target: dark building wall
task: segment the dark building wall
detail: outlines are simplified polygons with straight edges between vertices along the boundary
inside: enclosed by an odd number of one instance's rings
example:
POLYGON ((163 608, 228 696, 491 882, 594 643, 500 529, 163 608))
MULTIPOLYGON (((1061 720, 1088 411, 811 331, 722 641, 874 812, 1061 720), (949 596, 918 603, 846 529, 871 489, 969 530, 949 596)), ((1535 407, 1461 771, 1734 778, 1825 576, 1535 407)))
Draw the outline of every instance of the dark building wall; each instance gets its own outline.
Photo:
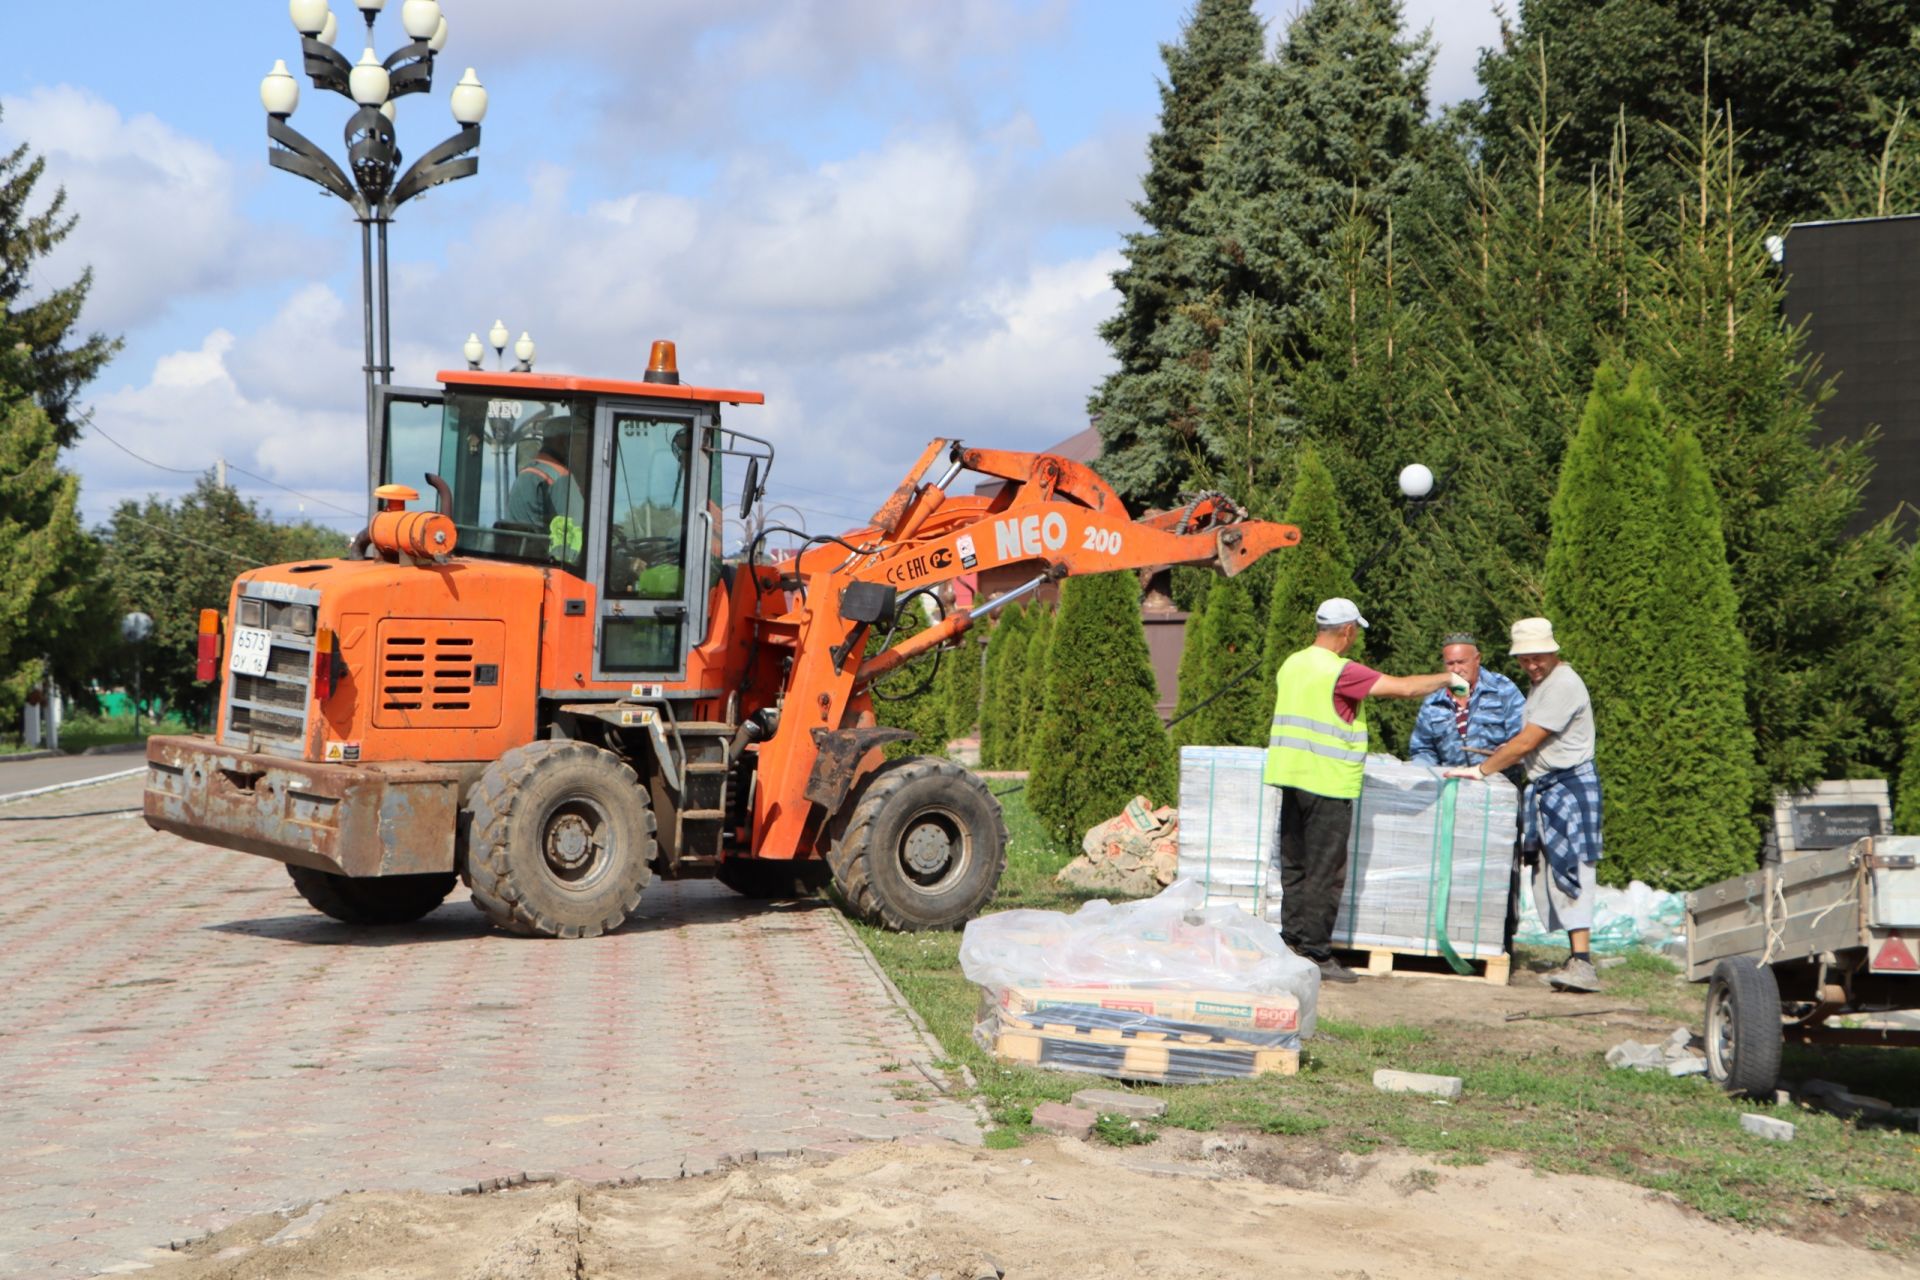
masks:
POLYGON ((1818 358, 1822 375, 1835 378, 1835 395, 1821 409, 1822 438, 1857 438, 1874 426, 1882 433, 1874 455, 1875 468, 1858 525, 1862 528, 1897 510, 1904 499, 1920 498, 1920 215, 1794 225, 1784 242, 1788 322, 1807 324, 1810 354, 1818 358))

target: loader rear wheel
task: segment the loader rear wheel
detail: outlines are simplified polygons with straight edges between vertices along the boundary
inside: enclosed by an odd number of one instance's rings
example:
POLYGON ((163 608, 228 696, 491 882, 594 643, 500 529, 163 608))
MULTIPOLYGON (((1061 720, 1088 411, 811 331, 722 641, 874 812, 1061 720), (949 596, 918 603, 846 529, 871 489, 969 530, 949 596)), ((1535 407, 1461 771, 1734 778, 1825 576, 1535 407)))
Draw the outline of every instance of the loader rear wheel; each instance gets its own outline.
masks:
POLYGON ((715 867, 715 877, 721 884, 746 897, 756 899, 786 899, 811 897, 826 887, 831 878, 831 870, 825 863, 814 860, 777 860, 727 859, 715 867))
POLYGON ((522 935, 567 938, 594 937, 620 926, 637 908, 655 855, 655 819, 635 771, 609 751, 578 741, 544 741, 510 751, 487 768, 467 798, 467 866, 474 903, 499 927, 522 935))
POLYGON ((836 888, 853 914, 900 932, 958 928, 992 900, 1005 867, 1007 834, 999 804, 976 775, 949 761, 924 757, 908 757, 888 762, 869 776, 833 822, 829 859, 836 888))
POLYGON ((436 909, 451 892, 458 878, 452 873, 439 873, 357 878, 289 864, 287 869, 296 891, 315 909, 336 920, 356 925, 388 925, 414 922, 436 909))
POLYGON ((1783 1045, 1782 1005, 1777 981, 1772 969, 1748 957, 1733 957, 1720 961, 1710 978, 1704 1036, 1709 1077, 1730 1094, 1758 1099, 1771 1099, 1778 1075, 1783 1045))

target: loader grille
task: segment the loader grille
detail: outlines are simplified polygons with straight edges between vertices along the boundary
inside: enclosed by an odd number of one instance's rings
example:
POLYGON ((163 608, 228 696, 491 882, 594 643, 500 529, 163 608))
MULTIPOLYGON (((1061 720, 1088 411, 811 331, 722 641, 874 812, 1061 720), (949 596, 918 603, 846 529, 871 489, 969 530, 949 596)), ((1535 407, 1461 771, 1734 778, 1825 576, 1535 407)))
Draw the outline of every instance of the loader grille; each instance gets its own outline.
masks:
POLYGON ((219 738, 222 744, 247 751, 297 758, 304 757, 308 713, 311 705, 312 639, 288 630, 288 614, 295 603, 318 607, 319 592, 280 588, 289 598, 268 598, 243 590, 242 597, 264 599, 265 619, 273 637, 265 674, 256 677, 225 670, 223 729, 219 738))
POLYGON ((480 685, 475 677, 477 664, 499 664, 504 640, 504 624, 492 621, 431 619, 413 620, 389 619, 382 623, 377 644, 374 723, 385 728, 488 728, 499 723, 499 685, 480 685))

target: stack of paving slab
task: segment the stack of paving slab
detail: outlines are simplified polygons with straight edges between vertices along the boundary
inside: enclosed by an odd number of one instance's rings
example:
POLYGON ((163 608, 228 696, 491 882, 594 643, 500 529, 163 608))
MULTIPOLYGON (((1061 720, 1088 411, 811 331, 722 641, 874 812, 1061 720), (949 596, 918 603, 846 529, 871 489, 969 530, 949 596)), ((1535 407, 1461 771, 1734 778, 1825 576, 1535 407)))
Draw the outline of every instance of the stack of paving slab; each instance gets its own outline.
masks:
POLYGON ((1117 987, 1009 988, 988 995, 980 1026, 989 1029, 992 1052, 1000 1061, 1176 1084, 1268 1074, 1296 1074, 1299 1065, 1300 1001, 1293 995, 1217 991, 1117 987))
MULTIPOLYGON (((1442 781, 1438 769, 1377 755, 1368 757, 1362 794, 1355 807, 1346 886, 1332 939, 1337 947, 1426 955, 1439 953, 1435 926, 1444 897, 1447 939, 1462 958, 1490 959, 1503 955, 1519 792, 1502 778, 1456 785, 1453 839, 1449 850, 1439 846, 1442 781), (1451 852, 1451 870, 1444 885, 1440 873, 1446 852, 1451 852)), ((1260 748, 1188 746, 1180 751, 1180 876, 1203 883, 1209 903, 1230 902, 1278 923, 1282 898, 1275 843, 1280 790, 1263 784, 1265 752, 1260 748)))

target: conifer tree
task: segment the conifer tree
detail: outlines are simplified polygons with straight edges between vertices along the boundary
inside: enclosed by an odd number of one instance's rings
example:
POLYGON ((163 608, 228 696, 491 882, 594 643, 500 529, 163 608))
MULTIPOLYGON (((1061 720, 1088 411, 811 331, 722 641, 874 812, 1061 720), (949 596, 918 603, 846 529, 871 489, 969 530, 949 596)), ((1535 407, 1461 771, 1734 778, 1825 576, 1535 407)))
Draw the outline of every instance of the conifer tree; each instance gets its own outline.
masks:
POLYGON ((1017 770, 1024 767, 1023 734, 1025 728, 1027 657, 1034 630, 1034 619, 1026 606, 1017 606, 1021 612, 1009 632, 997 683, 988 693, 988 697, 999 705, 1000 724, 998 760, 998 768, 1017 770))
POLYGON ((1121 309, 1100 328, 1119 365, 1092 397, 1088 406, 1104 440, 1099 469, 1122 495, 1135 502, 1167 502, 1185 480, 1189 442, 1197 431, 1211 334, 1201 313, 1208 291, 1192 274, 1190 240, 1199 232, 1188 209, 1200 186, 1206 158, 1224 130, 1225 90, 1261 63, 1265 33, 1250 0, 1197 0, 1178 43, 1161 48, 1168 75, 1161 87, 1160 128, 1149 141, 1143 197, 1134 207, 1147 229, 1126 237, 1124 266, 1113 275, 1121 309))
MULTIPOLYGON (((1304 445, 1294 457, 1296 470, 1292 492, 1282 520, 1299 528, 1302 537, 1298 546, 1275 553, 1277 561, 1263 642, 1264 662, 1261 690, 1270 710, 1277 669, 1289 654, 1312 643, 1316 633, 1315 612, 1321 600, 1339 596, 1354 598, 1358 594, 1353 582, 1354 557, 1345 532, 1345 518, 1333 478, 1312 445, 1304 445)), ((1359 645, 1348 656, 1360 656, 1359 645)))
POLYGON ((1208 608, 1212 599, 1211 582, 1207 590, 1188 612, 1184 628, 1181 657, 1176 671, 1176 703, 1168 734, 1176 747, 1205 744, 1199 735, 1200 721, 1191 711, 1212 691, 1206 686, 1207 644, 1205 637, 1208 608))
POLYGON ((1633 346, 1649 364, 1670 417, 1697 435, 1717 490, 1740 619, 1751 659, 1748 706, 1766 774, 1778 786, 1792 787, 1881 767, 1897 753, 1897 732, 1876 636, 1884 629, 1877 582, 1891 575, 1897 554, 1889 525, 1850 535, 1871 463, 1866 442, 1820 442, 1816 412, 1829 390, 1811 369, 1802 332, 1781 323, 1784 285, 1763 245, 1767 224, 1755 213, 1756 196, 1739 157, 1744 143, 1722 111, 1702 97, 1688 132, 1673 134, 1673 166, 1685 175, 1683 194, 1655 224, 1641 273, 1650 283, 1638 291, 1633 346))
POLYGON ((950 740, 971 737, 979 726, 981 671, 985 637, 977 630, 969 629, 954 648, 944 656, 940 678, 940 692, 945 718, 945 732, 950 740))
POLYGON ((1666 631, 1672 600, 1661 568, 1674 550, 1664 542, 1674 527, 1668 513, 1670 451, 1664 418, 1644 367, 1624 378, 1609 364, 1596 371, 1579 429, 1566 455, 1551 514, 1553 534, 1546 558, 1545 603, 1565 660, 1579 672, 1593 699, 1597 740, 1596 761, 1606 799, 1606 857, 1600 873, 1613 885, 1669 871, 1669 845, 1691 842, 1653 821, 1685 781, 1670 774, 1664 764, 1670 741, 1687 709, 1676 705, 1663 663, 1665 648, 1691 638, 1666 631))
MULTIPOLYGON (((874 687, 872 704, 877 724, 912 731, 914 738, 886 745, 888 759, 909 755, 945 756, 947 742, 945 709, 937 689, 927 682, 938 677, 928 669, 934 659, 925 657, 879 681, 874 687)), ((920 633, 929 623, 920 599, 915 598, 899 610, 890 637, 885 627, 871 630, 865 647, 869 656, 920 633)), ((954 655, 945 653, 940 660, 943 667, 954 655)))
POLYGON ((1898 661, 1897 703, 1903 734, 1903 751, 1895 796, 1894 827, 1901 834, 1920 834, 1920 544, 1907 550, 1898 583, 1897 609, 1898 625, 1896 632, 1898 661))
POLYGON ((1063 585, 1053 634, 1048 699, 1028 785, 1028 800, 1047 833, 1057 839, 1077 842, 1087 829, 1119 812, 1138 793, 1158 803, 1173 803, 1177 792, 1176 753, 1156 710, 1157 690, 1140 615, 1140 585, 1135 573, 1116 572, 1069 578, 1063 585))
MULTIPOLYGON (((1747 653, 1723 540, 1718 502, 1700 445, 1689 430, 1676 430, 1669 444, 1659 588, 1653 602, 1652 675, 1663 689, 1667 718, 1657 757, 1640 763, 1658 784, 1647 787, 1642 806, 1611 818, 1608 837, 1649 851, 1637 874, 1647 882, 1678 893, 1749 871, 1755 864, 1760 835, 1752 813, 1760 787, 1746 702, 1747 653)), ((1614 882, 1626 884, 1625 867, 1614 882)))
POLYGON ((78 393, 120 348, 121 342, 96 332, 75 343, 73 333, 92 283, 91 269, 83 270, 78 280, 63 287, 46 288, 35 265, 70 235, 78 219, 64 215, 66 192, 58 190, 37 214, 29 209, 36 186, 44 174, 45 161, 22 144, 0 156, 0 352, 24 351, 29 358, 7 369, 7 378, 32 396, 53 424, 57 445, 68 446, 80 430, 80 418, 74 402, 78 393))
POLYGON ((1004 695, 1008 677, 1006 660, 1016 632, 1022 627, 1024 607, 1017 603, 1000 610, 987 642, 983 672, 980 708, 981 763, 984 768, 997 769, 1009 767, 1012 759, 1007 736, 1012 726, 1009 706, 1004 695))
POLYGON ((1246 671, 1250 664, 1261 663, 1265 629, 1255 612, 1249 589, 1243 577, 1217 579, 1209 596, 1200 680, 1203 697, 1213 697, 1192 719, 1197 725, 1191 741, 1209 745, 1263 746, 1267 742, 1273 698, 1269 689, 1246 671))
POLYGON ((1030 612, 1031 632, 1028 643, 1025 665, 1026 669, 1021 692, 1023 706, 1021 718, 1020 767, 1030 769, 1038 753, 1038 744, 1045 715, 1052 636, 1055 622, 1055 611, 1043 603, 1035 603, 1030 612))

